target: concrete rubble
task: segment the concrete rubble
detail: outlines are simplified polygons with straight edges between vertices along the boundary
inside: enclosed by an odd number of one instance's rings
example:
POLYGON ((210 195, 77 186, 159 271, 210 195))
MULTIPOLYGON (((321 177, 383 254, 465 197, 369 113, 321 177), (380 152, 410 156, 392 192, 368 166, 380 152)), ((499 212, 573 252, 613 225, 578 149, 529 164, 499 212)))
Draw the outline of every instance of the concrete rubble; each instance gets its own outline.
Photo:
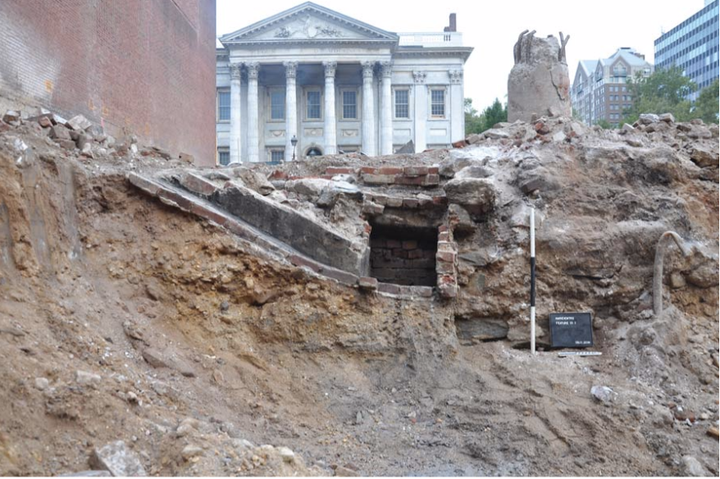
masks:
POLYGON ((6 112, 0 128, 0 345, 7 359, 0 368, 7 386, 0 391, 0 472, 7 475, 105 474, 138 475, 717 475, 718 402, 718 127, 700 122, 679 123, 670 115, 645 116, 619 130, 603 130, 545 110, 470 137, 452 149, 370 158, 350 153, 285 164, 198 168, 131 137, 111 138, 76 116, 67 121, 49 112, 6 112), (549 313, 562 311, 591 312, 598 358, 560 358, 550 350, 549 313), (665 258, 663 313, 651 312, 654 247, 664 231, 675 231, 692 246, 690 255, 670 254, 665 258), (539 355, 529 356, 529 206, 536 211, 539 355))

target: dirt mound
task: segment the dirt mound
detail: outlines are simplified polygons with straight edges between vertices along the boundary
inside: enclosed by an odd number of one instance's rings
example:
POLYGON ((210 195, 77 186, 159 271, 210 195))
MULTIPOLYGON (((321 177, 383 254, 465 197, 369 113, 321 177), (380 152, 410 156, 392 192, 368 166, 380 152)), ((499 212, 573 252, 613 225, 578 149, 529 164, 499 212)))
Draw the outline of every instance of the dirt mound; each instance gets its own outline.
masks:
MULTIPOLYGON (((91 138, 90 154, 50 139, 30 121, 0 132, 0 349, 6 359, 0 366, 0 474, 47 475, 76 472, 112 462, 160 475, 668 475, 701 469, 703 474, 718 475, 718 440, 705 433, 718 422, 718 264, 717 128, 657 121, 622 134, 591 129, 567 120, 543 119, 536 124, 502 124, 465 148, 414 156, 371 159, 340 156, 286 166, 286 176, 322 176, 329 167, 438 166, 441 178, 437 192, 448 182, 482 178, 494 188, 494 207, 489 211, 458 210, 458 297, 403 299, 344 286, 299 268, 264 259, 222 228, 144 196, 125 180, 129 171, 151 172, 182 165, 135 147, 117 148, 99 136, 91 138), (538 317, 553 311, 592 310, 600 358, 560 358, 552 351, 532 357, 521 347, 528 340, 527 207, 532 203, 538 211, 538 317), (671 248, 666 261, 666 311, 657 318, 651 312, 652 263, 656 241, 665 230, 674 230, 695 246, 687 259, 671 248), (493 342, 463 336, 455 321, 478 324, 481 331, 503 331, 493 342), (612 389, 602 400, 592 395, 593 385, 612 389)), ((318 207, 319 197, 306 197, 282 188, 271 174, 276 167, 252 167, 276 185, 275 201, 293 201, 330 225, 343 211, 346 230, 351 231, 355 206, 318 207)), ((546 324, 541 324, 539 341, 549 342, 546 324)))

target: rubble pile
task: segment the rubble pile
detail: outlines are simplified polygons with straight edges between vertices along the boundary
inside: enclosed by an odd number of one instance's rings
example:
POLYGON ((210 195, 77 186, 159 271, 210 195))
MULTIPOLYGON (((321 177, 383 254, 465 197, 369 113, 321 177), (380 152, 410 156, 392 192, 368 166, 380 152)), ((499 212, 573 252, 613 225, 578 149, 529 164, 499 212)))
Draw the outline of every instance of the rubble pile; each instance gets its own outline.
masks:
POLYGON ((700 122, 678 123, 669 115, 646 115, 618 130, 603 130, 563 117, 537 116, 526 122, 503 123, 448 150, 370 158, 355 154, 329 156, 279 165, 249 164, 200 169, 129 137, 115 140, 79 116, 67 121, 43 111, 36 114, 5 113, 0 124, 0 347, 6 360, 0 366, 0 419, 0 473, 45 475, 87 472, 97 475, 718 475, 718 127, 700 122), (550 350, 549 313, 572 311, 592 313, 597 357, 561 357, 550 350), (536 210, 538 355, 529 355, 529 207, 536 210), (658 241, 666 231, 675 231, 689 247, 687 256, 671 244, 665 253, 663 313, 653 314, 653 264, 658 241))

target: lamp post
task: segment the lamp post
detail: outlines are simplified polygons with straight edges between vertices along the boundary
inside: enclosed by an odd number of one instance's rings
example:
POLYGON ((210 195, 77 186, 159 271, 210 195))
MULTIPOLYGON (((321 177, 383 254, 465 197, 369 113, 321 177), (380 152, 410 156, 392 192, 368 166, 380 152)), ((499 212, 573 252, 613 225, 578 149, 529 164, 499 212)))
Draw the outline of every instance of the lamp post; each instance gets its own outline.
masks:
POLYGON ((291 143, 293 147, 293 154, 292 161, 295 161, 296 158, 295 154, 296 146, 298 142, 298 140, 296 136, 294 134, 293 137, 291 139, 291 143))

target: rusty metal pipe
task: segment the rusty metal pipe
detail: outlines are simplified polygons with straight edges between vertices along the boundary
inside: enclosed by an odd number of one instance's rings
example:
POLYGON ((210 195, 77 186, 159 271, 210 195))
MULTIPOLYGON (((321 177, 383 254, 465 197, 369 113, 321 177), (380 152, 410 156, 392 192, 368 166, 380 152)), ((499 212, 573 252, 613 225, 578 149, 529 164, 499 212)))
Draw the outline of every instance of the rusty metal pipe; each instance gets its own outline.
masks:
POLYGON ((667 238, 672 238, 678 246, 685 257, 692 255, 692 248, 688 247, 679 235, 672 231, 667 231, 661 235, 656 247, 653 276, 653 288, 652 292, 653 298, 653 312, 657 317, 662 313, 663 273, 663 269, 664 257, 668 242, 667 238))

